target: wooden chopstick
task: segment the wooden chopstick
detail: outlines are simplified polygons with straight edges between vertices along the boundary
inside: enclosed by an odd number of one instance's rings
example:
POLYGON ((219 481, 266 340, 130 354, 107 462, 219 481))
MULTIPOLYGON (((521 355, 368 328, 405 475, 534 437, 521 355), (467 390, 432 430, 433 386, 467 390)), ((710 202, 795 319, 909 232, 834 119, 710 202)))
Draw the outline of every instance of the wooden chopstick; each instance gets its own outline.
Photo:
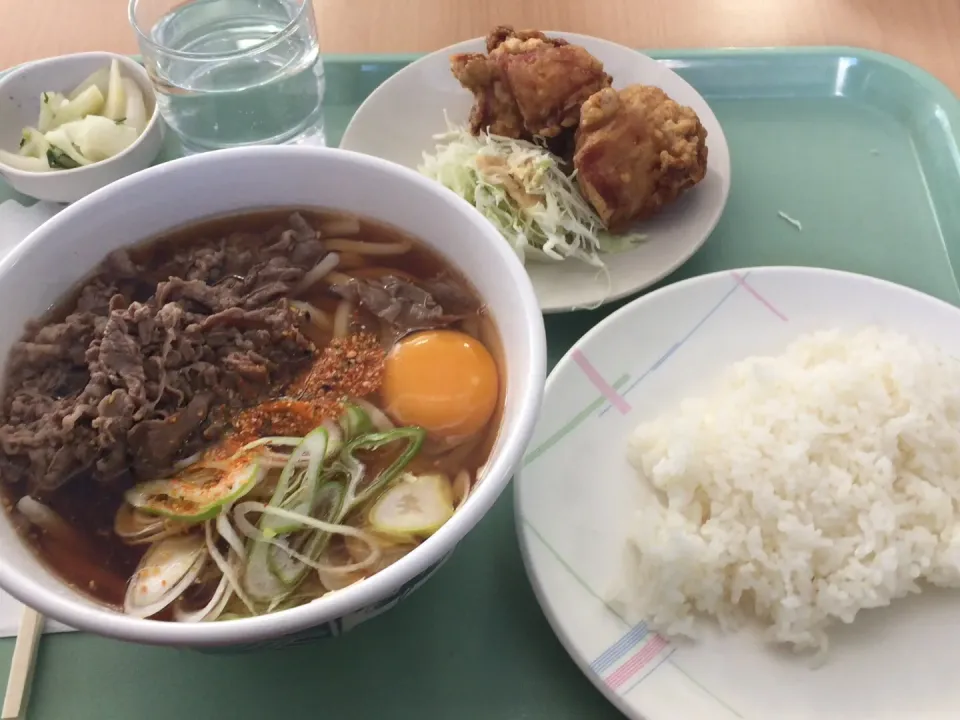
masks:
POLYGON ((43 626, 43 616, 31 608, 24 606, 11 664, 0 720, 24 720, 26 716, 26 709, 39 640, 43 626))

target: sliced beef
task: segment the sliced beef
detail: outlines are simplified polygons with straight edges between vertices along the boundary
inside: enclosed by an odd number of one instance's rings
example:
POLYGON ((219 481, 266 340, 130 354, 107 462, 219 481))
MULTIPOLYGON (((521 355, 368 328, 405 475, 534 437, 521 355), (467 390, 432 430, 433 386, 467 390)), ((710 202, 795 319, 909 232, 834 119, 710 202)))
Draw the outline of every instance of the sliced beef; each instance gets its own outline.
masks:
POLYGON ((225 431, 227 413, 268 395, 287 383, 310 361, 314 348, 298 328, 297 316, 286 301, 291 289, 323 256, 323 244, 304 218, 294 214, 288 226, 262 234, 243 234, 182 246, 158 260, 143 260, 123 250, 111 254, 76 294, 74 301, 55 315, 58 321, 32 322, 10 354, 4 395, 0 411, 0 480, 42 495, 83 474, 92 474, 98 481, 122 485, 168 472, 174 462, 225 431))
POLYGON ((129 433, 128 440, 134 455, 134 468, 139 476, 155 476, 165 470, 180 454, 189 440, 206 420, 214 393, 206 392, 195 395, 184 408, 163 419, 149 419, 136 424, 129 433))
POLYGON ((475 312, 476 308, 467 308, 471 302, 468 296, 444 278, 439 278, 427 286, 422 286, 391 275, 375 279, 352 279, 348 282, 332 286, 332 290, 343 298, 360 305, 393 327, 395 339, 414 331, 452 324, 475 312), (444 296, 447 306, 441 304, 436 295, 444 296))

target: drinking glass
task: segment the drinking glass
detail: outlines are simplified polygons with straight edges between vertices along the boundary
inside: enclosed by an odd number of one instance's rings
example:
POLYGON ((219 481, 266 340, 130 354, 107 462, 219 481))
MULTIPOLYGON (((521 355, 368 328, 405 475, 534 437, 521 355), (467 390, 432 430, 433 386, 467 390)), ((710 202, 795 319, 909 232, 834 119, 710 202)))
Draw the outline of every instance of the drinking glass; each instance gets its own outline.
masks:
POLYGON ((323 102, 325 82, 312 0, 129 0, 129 19, 137 35, 145 67, 156 89, 159 108, 168 126, 177 133, 186 153, 246 145, 292 143, 325 144, 323 102))

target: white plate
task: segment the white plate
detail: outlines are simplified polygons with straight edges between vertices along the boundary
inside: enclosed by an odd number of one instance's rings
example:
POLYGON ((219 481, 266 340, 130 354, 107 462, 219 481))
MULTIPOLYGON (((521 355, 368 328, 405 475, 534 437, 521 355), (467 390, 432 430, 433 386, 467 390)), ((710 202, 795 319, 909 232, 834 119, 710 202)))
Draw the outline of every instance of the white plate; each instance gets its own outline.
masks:
MULTIPOLYGON (((701 183, 660 215, 636 227, 650 239, 635 250, 609 258, 610 283, 592 267, 573 261, 556 264, 526 263, 543 312, 561 312, 600 304, 640 291, 679 267, 705 242, 719 220, 730 190, 730 154, 722 128, 708 104, 688 83, 666 66, 634 50, 603 40, 570 33, 547 32, 582 46, 603 62, 616 88, 639 83, 658 86, 677 102, 695 109, 708 133, 708 173, 701 183)), ((461 124, 467 121, 472 104, 472 95, 462 88, 450 72, 449 56, 456 53, 485 51, 484 39, 473 39, 428 55, 399 71, 377 88, 358 109, 341 139, 341 148, 372 154, 415 169, 421 161, 423 152, 436 149, 435 134, 445 131, 444 110, 452 122, 461 124)))
POLYGON ((705 392, 724 366, 751 355, 779 352, 801 333, 832 328, 850 330, 874 324, 939 344, 945 351, 960 358, 960 309, 910 289, 858 275, 818 269, 766 268, 705 275, 661 289, 625 306, 594 328, 563 358, 548 379, 541 418, 515 486, 518 532, 529 577, 552 627, 585 674, 623 713, 638 720, 896 720, 945 720, 960 717, 960 592, 933 591, 895 602, 891 607, 862 612, 853 625, 834 628, 826 665, 813 670, 808 659, 769 647, 750 630, 726 635, 715 632, 697 643, 669 644, 642 624, 631 628, 606 605, 620 565, 637 482, 624 452, 630 430, 690 395, 705 392))

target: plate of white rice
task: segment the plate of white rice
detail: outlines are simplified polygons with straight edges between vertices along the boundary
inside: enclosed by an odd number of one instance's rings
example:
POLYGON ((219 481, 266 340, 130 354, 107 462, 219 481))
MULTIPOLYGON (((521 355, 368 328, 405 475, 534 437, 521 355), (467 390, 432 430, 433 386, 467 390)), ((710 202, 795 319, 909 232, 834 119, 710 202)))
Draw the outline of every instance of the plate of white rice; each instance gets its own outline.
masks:
POLYGON ((529 577, 545 614, 569 653, 594 684, 628 717, 646 720, 840 720, 960 718, 960 378, 960 309, 910 289, 860 275, 810 268, 755 268, 707 275, 668 286, 626 305, 594 328, 562 359, 547 381, 543 412, 515 486, 518 533, 529 577))

